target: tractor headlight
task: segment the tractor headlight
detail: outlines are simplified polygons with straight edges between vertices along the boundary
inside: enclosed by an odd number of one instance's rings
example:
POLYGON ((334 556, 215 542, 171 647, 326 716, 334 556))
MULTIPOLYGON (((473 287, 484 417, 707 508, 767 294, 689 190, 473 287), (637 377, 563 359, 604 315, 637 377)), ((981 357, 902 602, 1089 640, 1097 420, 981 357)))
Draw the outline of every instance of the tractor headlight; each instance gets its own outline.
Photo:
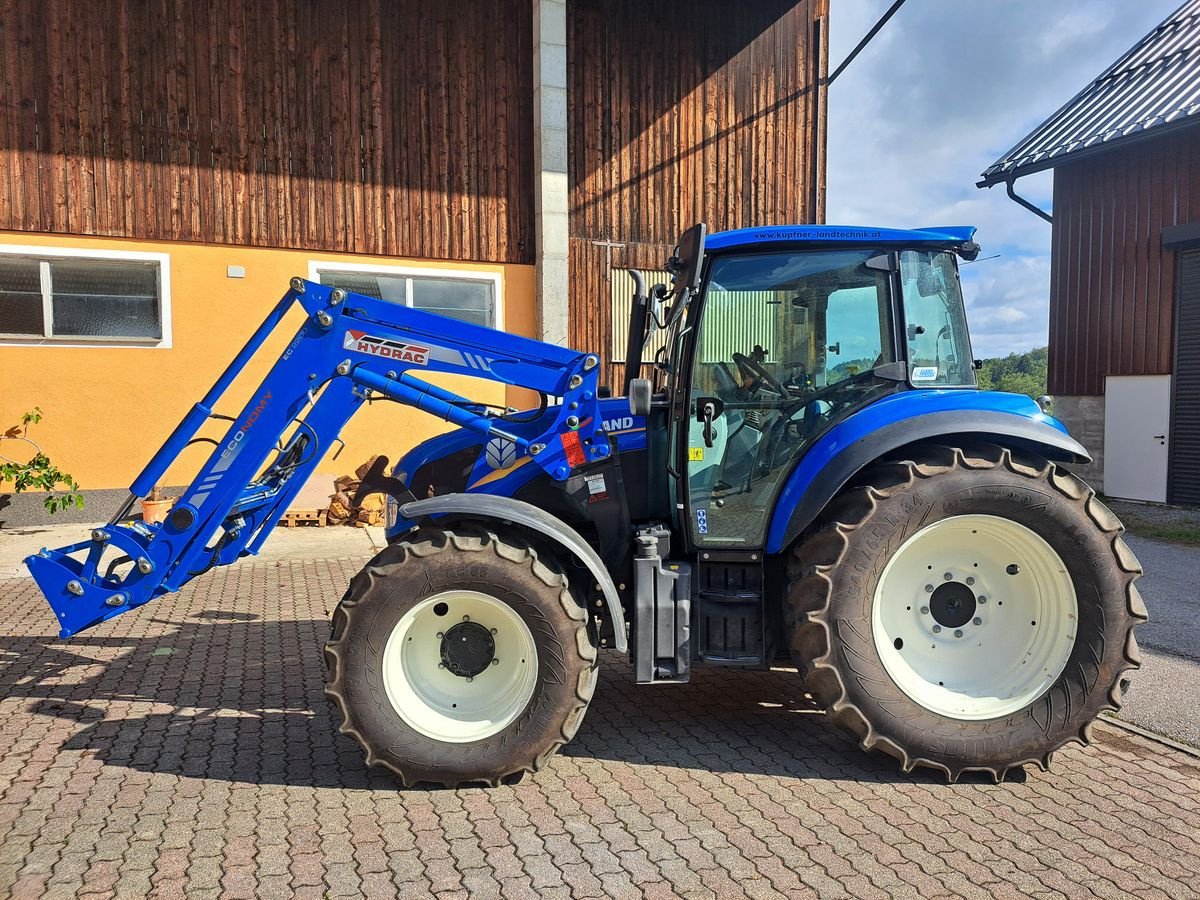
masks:
POLYGON ((1054 412, 1054 406, 1055 402, 1053 397, 1049 395, 1042 395, 1037 398, 1036 401, 1042 413, 1048 416, 1053 416, 1054 412))

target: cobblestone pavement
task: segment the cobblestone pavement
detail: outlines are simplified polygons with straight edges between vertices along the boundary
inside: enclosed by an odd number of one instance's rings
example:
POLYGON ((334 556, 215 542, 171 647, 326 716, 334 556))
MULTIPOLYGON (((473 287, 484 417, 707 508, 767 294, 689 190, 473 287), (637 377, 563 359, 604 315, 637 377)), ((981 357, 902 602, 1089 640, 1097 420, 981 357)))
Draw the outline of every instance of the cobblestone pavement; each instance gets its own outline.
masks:
POLYGON ((8 623, 0 637, 0 896, 323 897, 347 896, 570 897, 969 896, 1195 897, 1200 881, 1200 761, 1102 724, 1093 747, 1061 752, 1050 774, 1035 771, 999 786, 976 781, 949 786, 927 776, 902 777, 889 759, 864 754, 806 705, 795 673, 701 672, 691 685, 636 689, 618 657, 607 654, 595 702, 576 740, 542 772, 511 788, 399 792, 386 775, 365 770, 357 746, 339 735, 323 694, 321 652, 329 612, 359 561, 346 559, 244 564, 205 575, 183 591, 63 643, 53 637, 51 617, 28 578, 0 581, 8 623))

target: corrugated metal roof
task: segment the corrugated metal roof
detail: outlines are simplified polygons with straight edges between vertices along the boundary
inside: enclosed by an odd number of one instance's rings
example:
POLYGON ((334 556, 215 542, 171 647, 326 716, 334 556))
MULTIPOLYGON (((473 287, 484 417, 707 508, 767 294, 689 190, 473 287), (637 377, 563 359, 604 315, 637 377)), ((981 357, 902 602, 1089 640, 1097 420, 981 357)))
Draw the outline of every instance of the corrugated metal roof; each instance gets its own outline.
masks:
POLYGON ((1189 0, 1065 105, 983 172, 980 188, 1057 165, 1063 158, 1105 145, 1137 138, 1168 127, 1200 122, 1200 0, 1189 0))

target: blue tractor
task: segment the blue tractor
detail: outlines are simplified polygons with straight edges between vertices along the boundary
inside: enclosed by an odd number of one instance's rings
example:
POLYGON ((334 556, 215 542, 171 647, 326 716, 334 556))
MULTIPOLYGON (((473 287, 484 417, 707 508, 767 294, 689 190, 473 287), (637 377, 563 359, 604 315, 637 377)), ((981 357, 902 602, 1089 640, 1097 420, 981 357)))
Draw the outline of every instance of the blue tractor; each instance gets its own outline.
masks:
POLYGON ((999 779, 1013 766, 1048 765, 1053 751, 1083 740, 1097 715, 1117 708, 1139 656, 1133 630, 1147 615, 1134 585, 1141 568, 1123 541, 1121 523, 1070 470, 1089 456, 1044 407, 1025 397, 977 390, 957 264, 979 253, 970 228, 899 230, 820 226, 766 227, 708 235, 701 224, 685 232, 668 264, 672 284, 635 288, 622 390, 603 387, 597 357, 299 279, 133 484, 129 502, 88 540, 26 560, 67 637, 257 550, 352 414, 377 397, 409 404, 460 426, 409 451, 390 473, 381 459, 359 489, 388 494, 388 545, 353 580, 334 614, 326 655, 329 694, 370 762, 392 769, 404 783, 498 783, 536 769, 578 731, 596 684, 601 647, 629 654, 639 684, 679 684, 699 665, 760 669, 794 660, 816 702, 866 749, 881 748, 904 767, 931 766, 953 779, 972 769, 999 779), (214 416, 231 424, 164 523, 146 525, 128 514, 214 416), (240 415, 228 420, 213 410, 231 382, 295 303, 306 310, 304 323, 240 415), (527 411, 494 408, 434 385, 424 375, 437 372, 466 374, 539 391, 541 404, 527 411))

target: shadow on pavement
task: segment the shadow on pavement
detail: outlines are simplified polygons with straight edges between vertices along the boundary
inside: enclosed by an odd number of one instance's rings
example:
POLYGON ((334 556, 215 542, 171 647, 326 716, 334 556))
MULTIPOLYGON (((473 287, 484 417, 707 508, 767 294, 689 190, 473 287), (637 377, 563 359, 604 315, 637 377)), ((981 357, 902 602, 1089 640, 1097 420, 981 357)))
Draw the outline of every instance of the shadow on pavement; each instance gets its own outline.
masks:
MULTIPOLYGON (((329 629, 325 620, 264 621, 252 615, 211 610, 192 614, 182 625, 154 620, 162 635, 137 637, 86 634, 66 642, 49 637, 0 638, 0 692, 7 697, 28 698, 31 712, 75 722, 81 727, 62 748, 91 751, 107 764, 172 775, 250 783, 395 789, 396 783, 385 773, 366 769, 357 743, 337 732, 338 715, 325 698, 321 647, 329 629)), ((815 779, 926 783, 941 781, 935 773, 902 774, 891 757, 865 753, 814 709, 795 671, 697 670, 690 684, 638 688, 626 661, 614 652, 604 652, 598 689, 579 734, 563 754, 615 763, 815 779)))

